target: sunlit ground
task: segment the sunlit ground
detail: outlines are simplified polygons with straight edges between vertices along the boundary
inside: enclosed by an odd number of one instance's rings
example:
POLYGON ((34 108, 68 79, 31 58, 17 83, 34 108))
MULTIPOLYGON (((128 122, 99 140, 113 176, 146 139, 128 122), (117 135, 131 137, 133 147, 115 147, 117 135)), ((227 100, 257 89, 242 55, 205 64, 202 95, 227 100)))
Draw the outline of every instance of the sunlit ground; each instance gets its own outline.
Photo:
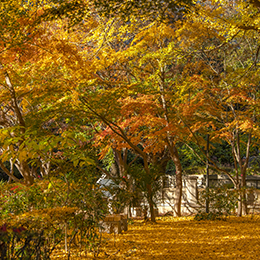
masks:
MULTIPOLYGON (((176 218, 170 217, 158 219, 157 224, 147 223, 140 221, 135 221, 133 225, 128 225, 129 230, 121 235, 108 234, 104 234, 103 237, 104 242, 96 259, 183 259, 187 260, 214 259, 260 259, 260 216, 249 216, 240 218, 232 217, 224 221, 194 221, 192 217, 180 218, 176 218)), ((94 257, 90 253, 86 256, 81 250, 74 248, 71 251, 71 259, 93 259, 94 257)), ((52 259, 68 259, 66 255, 61 251, 55 253, 52 259)))

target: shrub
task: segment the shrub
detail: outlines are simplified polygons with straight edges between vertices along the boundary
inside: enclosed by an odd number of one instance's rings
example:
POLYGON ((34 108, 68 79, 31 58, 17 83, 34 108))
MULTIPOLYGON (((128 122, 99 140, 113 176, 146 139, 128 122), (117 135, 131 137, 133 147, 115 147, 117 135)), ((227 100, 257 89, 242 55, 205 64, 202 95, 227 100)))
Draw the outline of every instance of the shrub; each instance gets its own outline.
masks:
POLYGON ((213 212, 208 213, 204 212, 199 212, 201 213, 196 214, 194 218, 194 220, 200 221, 201 220, 218 220, 222 219, 222 214, 219 215, 217 212, 213 213, 213 212))
POLYGON ((222 186, 220 187, 216 187, 204 190, 199 194, 199 202, 202 206, 206 204, 206 200, 208 199, 210 212, 209 213, 199 212, 195 217, 196 220, 209 219, 213 220, 222 218, 232 214, 235 210, 237 206, 239 196, 239 192, 236 190, 232 189, 228 189, 228 187, 226 186, 222 186))
POLYGON ((19 215, 12 215, 9 219, 9 221, 1 224, 0 233, 0 259, 40 259, 45 260, 50 259, 50 255, 57 245, 63 238, 62 228, 59 223, 66 220, 70 215, 75 215, 75 209, 71 208, 61 209, 60 213, 63 219, 62 221, 60 215, 59 217, 51 210, 47 211, 41 210, 42 211, 37 210, 19 215))
POLYGON ((72 242, 81 246, 85 246, 86 250, 90 250, 95 252, 100 243, 99 228, 99 223, 106 213, 106 203, 103 198, 100 190, 95 188, 95 186, 87 180, 79 180, 76 182, 69 178, 64 179, 58 178, 52 178, 52 179, 40 181, 29 187, 23 186, 22 184, 0 185, 0 217, 3 229, 8 228, 5 238, 5 242, 1 241, 6 252, 2 254, 15 255, 18 251, 22 254, 37 254, 31 250, 38 243, 42 245, 39 249, 42 255, 46 250, 46 260, 57 243, 64 239, 67 252, 72 242), (27 230, 18 234, 11 231, 16 229, 22 227, 27 230), (11 248, 15 248, 12 252, 11 248))

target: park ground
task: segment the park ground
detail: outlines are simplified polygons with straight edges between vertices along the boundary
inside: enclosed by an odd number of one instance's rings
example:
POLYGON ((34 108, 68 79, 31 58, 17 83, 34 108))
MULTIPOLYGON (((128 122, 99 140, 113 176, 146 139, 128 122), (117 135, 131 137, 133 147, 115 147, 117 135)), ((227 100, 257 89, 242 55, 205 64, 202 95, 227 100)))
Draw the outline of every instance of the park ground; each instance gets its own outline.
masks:
MULTIPOLYGON (((128 231, 122 234, 117 235, 113 234, 104 234, 102 245, 99 250, 98 258, 90 254, 86 255, 78 249, 74 247, 71 251, 71 259, 161 259, 195 260, 210 259, 260 259, 260 215, 251 215, 243 217, 230 217, 225 220, 209 221, 197 221, 192 217, 185 217, 179 218, 169 217, 159 218, 156 224, 139 220, 135 220, 133 223, 128 225, 128 231)), ((62 249, 54 252, 52 259, 69 259, 62 249)))

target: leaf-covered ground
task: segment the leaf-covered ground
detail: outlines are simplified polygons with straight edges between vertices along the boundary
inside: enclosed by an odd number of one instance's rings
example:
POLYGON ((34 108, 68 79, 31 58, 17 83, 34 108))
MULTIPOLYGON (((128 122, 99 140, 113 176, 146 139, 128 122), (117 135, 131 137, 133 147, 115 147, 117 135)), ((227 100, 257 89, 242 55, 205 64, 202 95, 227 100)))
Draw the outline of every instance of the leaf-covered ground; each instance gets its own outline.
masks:
MULTIPOLYGON (((128 231, 120 235, 108 234, 103 235, 104 242, 96 259, 177 259, 182 259, 186 260, 199 259, 260 259, 260 216, 249 216, 240 218, 232 217, 224 221, 194 221, 192 217, 180 218, 167 217, 159 219, 156 224, 148 223, 137 221, 130 225, 128 231)), ((71 259, 93 259, 90 253, 86 256, 78 250, 74 248, 71 252, 71 259)), ((55 252, 57 255, 51 259, 67 259, 62 252, 55 252)))

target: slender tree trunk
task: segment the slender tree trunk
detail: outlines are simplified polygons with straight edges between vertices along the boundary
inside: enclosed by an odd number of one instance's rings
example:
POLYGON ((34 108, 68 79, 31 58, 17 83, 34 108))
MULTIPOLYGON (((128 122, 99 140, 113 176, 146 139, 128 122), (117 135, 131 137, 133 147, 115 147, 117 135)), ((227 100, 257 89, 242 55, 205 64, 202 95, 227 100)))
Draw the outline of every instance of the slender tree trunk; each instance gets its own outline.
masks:
POLYGON ((151 221, 154 222, 156 222, 155 211, 154 213, 153 197, 152 187, 151 184, 147 184, 147 191, 148 201, 151 218, 151 221))
MULTIPOLYGON (((237 217, 241 217, 242 215, 242 197, 240 192, 239 191, 238 201, 237 216, 237 217)), ((236 188, 236 190, 240 190, 240 189, 239 185, 240 186, 239 184, 236 188)))
MULTIPOLYGON (((181 216, 181 211, 182 191, 182 168, 177 149, 173 142, 173 137, 169 134, 171 133, 167 132, 167 139, 168 147, 170 151, 171 158, 173 161, 175 165, 176 171, 176 176, 175 203, 174 207, 176 216, 181 216)), ((161 67, 161 71, 160 80, 161 78, 159 85, 161 96, 162 106, 164 110, 164 117, 166 122, 166 126, 168 127, 170 121, 168 115, 168 111, 167 102, 165 96, 165 71, 163 67, 161 67)))
POLYGON ((147 197, 150 211, 151 219, 152 222, 156 222, 156 220, 154 212, 153 194, 152 185, 152 181, 149 167, 147 155, 143 157, 144 161, 144 168, 146 173, 148 177, 149 182, 146 184, 147 192, 147 197))
POLYGON ((177 216, 181 216, 181 211, 182 193, 182 168, 178 153, 176 146, 172 144, 170 148, 171 159, 172 159, 175 165, 176 173, 176 177, 175 202, 174 207, 175 213, 177 216))
POLYGON ((241 183, 242 189, 241 194, 242 202, 241 207, 242 205, 242 215, 246 215, 248 214, 247 201, 245 187, 246 189, 246 173, 243 172, 241 178, 241 183))
POLYGON ((242 171, 241 177, 239 183, 239 185, 237 189, 239 190, 239 196, 238 207, 237 216, 239 217, 245 215, 249 214, 248 213, 247 201, 245 187, 246 189, 246 175, 244 171, 242 171))
POLYGON ((236 129, 233 133, 233 139, 231 142, 232 149, 232 153, 234 158, 236 173, 236 183, 237 181, 236 189, 239 190, 239 198, 238 205, 237 216, 247 215, 248 212, 247 205, 246 190, 245 192, 246 186, 246 172, 248 165, 250 152, 251 140, 251 133, 249 133, 248 137, 246 153, 245 161, 243 163, 241 150, 240 145, 241 147, 240 133, 238 129, 236 129), (239 172, 238 167, 239 165, 240 170, 239 172), (241 176, 238 175, 241 174, 241 176))
MULTIPOLYGON (((252 136, 250 132, 248 136, 247 146, 245 162, 244 163, 241 170, 241 177, 242 195, 242 213, 243 215, 247 215, 248 213, 247 201, 246 194, 246 190, 245 192, 246 186, 246 176, 247 172, 246 172, 248 165, 250 153, 251 140, 252 136)), ((242 162, 241 163, 242 165, 242 162)))
POLYGON ((209 156, 209 134, 207 134, 207 149, 206 153, 207 157, 206 162, 206 195, 207 193, 206 202, 206 213, 209 213, 209 195, 208 197, 209 193, 209 158, 208 160, 209 156))

